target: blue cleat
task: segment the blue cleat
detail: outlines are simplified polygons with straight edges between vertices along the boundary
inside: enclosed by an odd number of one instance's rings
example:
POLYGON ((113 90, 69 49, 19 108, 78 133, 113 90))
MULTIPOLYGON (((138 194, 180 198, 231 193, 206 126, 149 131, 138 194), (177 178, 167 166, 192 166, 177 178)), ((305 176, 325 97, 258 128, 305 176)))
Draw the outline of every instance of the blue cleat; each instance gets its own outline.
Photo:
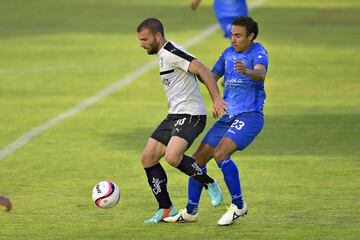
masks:
POLYGON ((223 196, 220 188, 217 182, 215 181, 212 183, 208 184, 207 192, 209 197, 211 201, 211 204, 215 207, 221 204, 222 200, 223 200, 223 196))
POLYGON ((155 213, 152 218, 145 220, 144 223, 149 224, 162 222, 164 218, 175 216, 178 212, 177 209, 173 206, 169 207, 171 208, 164 208, 158 209, 155 213))

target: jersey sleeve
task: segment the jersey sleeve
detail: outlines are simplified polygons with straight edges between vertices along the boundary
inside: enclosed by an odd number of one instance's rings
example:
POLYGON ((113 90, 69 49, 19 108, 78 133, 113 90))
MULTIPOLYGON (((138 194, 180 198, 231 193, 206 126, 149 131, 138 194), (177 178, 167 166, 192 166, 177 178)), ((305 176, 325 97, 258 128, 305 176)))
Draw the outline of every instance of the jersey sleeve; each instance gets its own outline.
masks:
POLYGON ((175 47, 171 44, 167 44, 164 48, 171 53, 166 60, 167 60, 167 64, 172 66, 175 68, 180 68, 185 71, 187 72, 189 68, 191 61, 195 59, 195 57, 175 47))
POLYGON ((222 77, 224 75, 225 71, 225 60, 224 53, 222 53, 217 61, 213 67, 211 71, 216 74, 220 77, 222 77))
POLYGON ((253 60, 254 66, 258 64, 261 64, 265 66, 266 70, 268 69, 268 54, 266 50, 264 48, 260 47, 254 52, 253 56, 253 60))

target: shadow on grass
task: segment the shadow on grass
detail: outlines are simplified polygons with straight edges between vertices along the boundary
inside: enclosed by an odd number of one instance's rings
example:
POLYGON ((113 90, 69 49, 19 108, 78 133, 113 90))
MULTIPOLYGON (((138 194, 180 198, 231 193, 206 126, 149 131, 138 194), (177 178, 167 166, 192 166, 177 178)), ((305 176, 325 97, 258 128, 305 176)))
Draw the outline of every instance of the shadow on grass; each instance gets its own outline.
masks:
POLYGON ((314 46, 343 48, 349 46, 356 48, 359 38, 353 37, 349 38, 348 36, 359 36, 360 32, 359 26, 360 22, 358 15, 360 9, 355 7, 338 9, 330 8, 262 8, 260 7, 252 14, 259 23, 260 32, 259 36, 260 40, 264 39, 268 42, 278 45, 293 46, 295 49, 297 45, 310 46, 314 46), (341 41, 341 46, 338 45, 341 41))
POLYGON ((322 115, 306 115, 288 116, 284 115, 278 116, 270 116, 266 117, 265 128, 259 137, 252 146, 251 155, 340 155, 355 155, 355 150, 357 145, 360 128, 360 115, 340 115, 326 114, 322 115))
MULTIPOLYGON (((358 147, 358 137, 360 133, 360 115, 338 115, 326 114, 322 115, 305 115, 289 116, 285 115, 277 116, 266 116, 265 121, 265 128, 252 145, 244 151, 245 154, 258 155, 354 155, 359 152, 358 147)), ((121 131, 107 137, 106 144, 116 149, 126 149, 130 148, 141 153, 145 145, 154 128, 138 128, 121 131)))
POLYGON ((164 23, 166 32, 171 31, 181 31, 194 29, 200 31, 211 22, 216 22, 212 8, 205 5, 201 7, 201 11, 197 12, 192 11, 187 2, 182 5, 168 4, 165 0, 163 5, 156 4, 155 7, 152 1, 138 1, 134 2, 122 1, 86 1, 82 0, 70 1, 60 1, 54 2, 41 0, 24 2, 16 1, 8 1, 1 6, 0 13, 0 21, 3 25, 0 29, 0 38, 39 35, 45 34, 84 33, 134 33, 135 36, 137 26, 142 20, 148 17, 155 17, 160 19, 164 23))
MULTIPOLYGON (((46 34, 99 33, 111 33, 115 34, 130 33, 135 33, 137 25, 146 17, 156 17, 161 19, 165 26, 165 32, 172 32, 192 30, 200 31, 210 24, 216 22, 212 7, 204 5, 197 11, 191 11, 187 3, 181 4, 175 4, 164 1, 155 5, 150 1, 138 1, 134 2, 120 1, 107 1, 103 2, 79 0, 73 1, 41 1, 8 1, 2 4, 0 11, 0 21, 3 25, 0 29, 0 38, 29 36, 46 34)), ((286 43, 288 45, 298 44, 305 45, 326 45, 338 47, 340 41, 342 46, 357 46, 359 39, 345 37, 350 34, 354 36, 358 35, 360 20, 358 16, 359 8, 351 8, 334 9, 330 8, 276 8, 260 7, 250 14, 259 22, 260 28, 259 39, 278 44, 286 43)))

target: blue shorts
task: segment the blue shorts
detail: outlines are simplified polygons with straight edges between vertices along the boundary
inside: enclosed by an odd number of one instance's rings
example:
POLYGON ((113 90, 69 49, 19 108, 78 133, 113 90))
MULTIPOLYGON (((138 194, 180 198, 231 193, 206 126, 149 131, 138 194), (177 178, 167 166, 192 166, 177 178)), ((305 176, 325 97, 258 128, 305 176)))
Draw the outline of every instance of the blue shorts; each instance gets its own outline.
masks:
POLYGON ((228 137, 234 141, 237 146, 238 150, 242 150, 248 146, 262 130, 264 125, 264 118, 262 113, 256 112, 247 112, 249 113, 244 113, 230 117, 227 115, 222 116, 212 127, 207 133, 202 142, 211 146, 215 148, 219 143, 224 136, 228 137))

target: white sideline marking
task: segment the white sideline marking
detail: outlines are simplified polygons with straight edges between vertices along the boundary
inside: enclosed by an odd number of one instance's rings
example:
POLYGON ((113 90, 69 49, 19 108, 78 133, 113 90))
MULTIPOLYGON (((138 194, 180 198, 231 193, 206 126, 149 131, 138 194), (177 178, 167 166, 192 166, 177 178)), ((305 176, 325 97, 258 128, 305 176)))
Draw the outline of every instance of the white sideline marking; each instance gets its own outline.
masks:
MULTIPOLYGON (((18 149, 27 143, 33 138, 50 128, 54 126, 68 118, 74 115, 91 106, 105 97, 122 88, 136 78, 149 71, 154 68, 158 64, 156 60, 150 62, 146 64, 142 67, 119 80, 110 86, 104 89, 96 94, 57 116, 51 119, 45 123, 27 132, 21 136, 13 142, 0 151, 0 160, 1 160, 10 155, 18 149)), ((188 41, 182 45, 187 48, 201 41, 205 38, 212 34, 221 27, 217 24, 213 24, 188 41)), ((264 0, 255 0, 249 7, 249 11, 255 8, 264 2, 264 0)))

